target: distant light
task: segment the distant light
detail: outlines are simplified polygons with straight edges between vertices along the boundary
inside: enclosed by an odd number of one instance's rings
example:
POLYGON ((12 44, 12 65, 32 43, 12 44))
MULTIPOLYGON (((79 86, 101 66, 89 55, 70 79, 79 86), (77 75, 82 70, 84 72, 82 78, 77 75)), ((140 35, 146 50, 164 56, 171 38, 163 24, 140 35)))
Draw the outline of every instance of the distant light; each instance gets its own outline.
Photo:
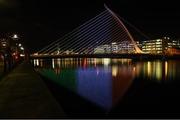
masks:
POLYGON ((7 45, 4 43, 1 45, 5 47, 7 45))
POLYGON ((20 47, 23 45, 21 44, 17 45, 20 47))
POLYGON ((16 61, 18 58, 18 56, 15 56, 16 61))
POLYGON ((17 34, 14 34, 13 37, 15 39, 19 38, 18 37, 17 34))
POLYGON ((114 45, 117 43, 115 42, 111 43, 114 45))
POLYGON ((170 40, 170 37, 164 37, 164 39, 170 40))
POLYGON ((22 57, 26 56, 24 54, 20 54, 21 58, 22 57))
POLYGON ((22 47, 19 49, 24 50, 24 48, 22 47))
POLYGON ((155 40, 158 42, 163 41, 160 39, 155 40))
POLYGON ((34 55, 38 55, 38 53, 34 53, 34 55))

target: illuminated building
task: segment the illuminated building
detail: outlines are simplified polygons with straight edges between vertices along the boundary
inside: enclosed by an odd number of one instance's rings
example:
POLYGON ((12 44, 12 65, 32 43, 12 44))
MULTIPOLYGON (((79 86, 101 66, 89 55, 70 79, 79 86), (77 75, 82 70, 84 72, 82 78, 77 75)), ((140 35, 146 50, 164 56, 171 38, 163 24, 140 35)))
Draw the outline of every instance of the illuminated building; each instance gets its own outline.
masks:
POLYGON ((118 53, 119 48, 118 43, 114 42, 112 43, 111 44, 111 51, 114 53, 118 53))
POLYGON ((166 51, 170 48, 180 48, 180 46, 179 41, 173 40, 168 37, 163 37, 165 38, 152 40, 142 41, 142 51, 145 53, 158 54, 162 54, 166 53, 166 51))
POLYGON ((180 40, 172 40, 168 42, 168 46, 166 47, 171 48, 175 48, 180 49, 180 40))
POLYGON ((127 41, 124 41, 119 44, 119 48, 118 53, 134 53, 135 52, 134 45, 131 43, 127 41))
MULTIPOLYGON (((174 49, 178 49, 180 49, 180 40, 173 40, 168 37, 164 37, 161 39, 150 40, 142 41, 143 42, 136 41, 136 45, 145 53, 156 54, 163 54, 168 53, 165 51, 175 51, 174 49)), ((110 44, 101 45, 95 48, 94 51, 95 54, 112 53, 135 53, 135 49, 133 43, 132 43, 128 41, 124 41, 122 42, 114 42, 110 44)), ((177 50, 176 51, 172 53, 177 53, 177 51, 177 50)))
POLYGON ((111 45, 106 44, 104 45, 99 46, 94 49, 94 53, 97 54, 110 53, 111 53, 111 45))
MULTIPOLYGON (((134 53, 135 51, 134 45, 130 42, 128 41, 124 41, 122 42, 114 42, 110 44, 101 45, 95 48, 94 51, 95 54, 111 53, 134 53)), ((136 43, 140 48, 141 45, 138 40, 136 43)))
POLYGON ((159 54, 163 53, 163 40, 161 39, 155 39, 157 40, 153 40, 143 41, 142 44, 142 51, 145 53, 159 54))

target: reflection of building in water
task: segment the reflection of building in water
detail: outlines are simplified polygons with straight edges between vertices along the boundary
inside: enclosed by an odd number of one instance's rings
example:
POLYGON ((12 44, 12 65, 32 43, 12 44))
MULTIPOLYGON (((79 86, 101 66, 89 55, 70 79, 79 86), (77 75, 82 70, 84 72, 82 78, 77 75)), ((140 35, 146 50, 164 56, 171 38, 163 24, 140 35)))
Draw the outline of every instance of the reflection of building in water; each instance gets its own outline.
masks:
POLYGON ((99 64, 99 61, 102 65, 102 58, 100 61, 94 58, 62 58, 64 59, 59 59, 54 61, 55 67, 68 68, 70 67, 71 68, 83 67, 84 68, 91 66, 96 66, 94 65, 99 64))
POLYGON ((87 58, 85 59, 77 60, 80 62, 76 62, 75 59, 54 59, 54 69, 52 69, 52 60, 50 60, 51 69, 42 69, 41 73, 58 84, 63 86, 75 92, 86 99, 90 101, 107 110, 111 109, 114 105, 118 103, 120 99, 124 96, 129 87, 130 87, 135 76, 144 77, 145 78, 141 80, 146 80, 150 79, 155 80, 160 80, 173 79, 178 73, 177 69, 180 63, 171 61, 148 61, 134 62, 130 59, 91 59, 87 58), (85 63, 86 67, 81 66, 85 63), (73 68, 73 65, 78 67, 73 68), (66 66, 62 64, 68 64, 66 66), (79 63, 79 65, 76 64, 79 63))
POLYGON ((39 66, 39 59, 34 59, 33 62, 34 67, 39 66))
POLYGON ((40 73, 51 80, 60 85, 73 91, 76 91, 77 87, 76 73, 75 69, 61 69, 63 70, 57 69, 42 69, 40 72, 40 73), (59 74, 56 74, 55 70, 56 72, 56 70, 60 71, 59 74))
POLYGON ((82 62, 82 59, 80 58, 61 58, 63 59, 57 58, 59 59, 52 59, 51 64, 52 66, 50 67, 55 68, 59 68, 59 67, 63 68, 67 68, 71 67, 72 68, 80 66, 82 62))
POLYGON ((111 66, 113 67, 105 67, 101 66, 94 68, 93 67, 84 69, 83 68, 79 68, 77 72, 78 79, 77 77, 78 83, 78 94, 87 99, 106 109, 107 110, 111 109, 120 99, 123 96, 130 86, 135 76, 135 72, 134 67, 133 65, 129 66, 125 65, 120 66, 116 65, 111 66))
MULTIPOLYGON (((52 59, 47 62, 43 61, 43 65, 49 64, 51 67, 51 69, 41 69, 40 73, 51 80, 60 85, 74 92, 88 100, 109 111, 113 106, 117 104, 126 93, 128 89, 131 85, 135 76, 142 77, 145 77, 138 81, 145 80, 164 80, 168 79, 172 80, 175 76, 180 74, 180 71, 178 71, 178 67, 180 66, 180 62, 174 61, 147 61, 134 62, 130 59, 92 59, 86 58, 88 59, 78 59, 78 62, 73 59, 54 59, 54 69, 52 69, 52 59), (82 67, 83 63, 87 65, 86 67, 82 67), (89 66, 89 64, 95 65, 97 66, 89 66), (72 67, 73 65, 78 67, 74 68, 72 67), (104 66, 104 64, 109 66, 104 66), (80 65, 76 64, 79 63, 80 65), (68 64, 66 65, 63 64, 68 64)), ((40 60, 39 63, 40 65, 40 60)))
MULTIPOLYGON (((78 68, 72 69, 71 67, 67 68, 60 68, 63 66, 57 67, 56 63, 57 64, 58 60, 54 59, 54 62, 50 62, 54 64, 54 69, 43 69, 39 69, 41 74, 46 77, 58 84, 75 92, 86 99, 90 101, 107 110, 110 110, 114 104, 116 104, 121 97, 123 96, 130 85, 132 80, 133 80, 134 74, 134 66, 129 67, 126 65, 121 64, 120 66, 116 65, 106 67, 105 68, 103 64, 110 64, 111 60, 109 59, 99 59, 97 60, 93 59, 92 61, 100 60, 100 62, 101 66, 92 67, 88 67, 84 68, 79 66, 78 68)), ((122 60, 117 60, 115 61, 119 63, 122 60)), ((87 63, 91 59, 86 59, 87 63)), ((123 63, 125 62, 124 60, 123 63)))
POLYGON ((43 59, 34 59, 33 62, 34 67, 43 67, 43 59))
POLYGON ((115 64, 122 65, 120 64, 125 65, 131 65, 132 63, 132 59, 112 59, 111 62, 113 64, 115 64))
POLYGON ((117 76, 118 72, 118 66, 112 66, 112 76, 115 77, 117 76))
POLYGON ((157 80, 162 80, 162 62, 159 61, 153 64, 156 64, 155 67, 156 65, 155 69, 156 67, 155 72, 157 80))
POLYGON ((107 66, 110 64, 111 60, 112 59, 106 58, 103 59, 103 63, 106 67, 107 66))
POLYGON ((111 69, 104 69, 103 67, 99 67, 97 68, 86 68, 88 69, 79 68, 77 71, 77 81, 78 79, 77 86, 77 93, 81 96, 98 105, 99 106, 103 107, 105 109, 110 109, 112 105, 112 82, 111 73, 111 69))
POLYGON ((132 83, 132 82, 135 77, 135 71, 133 66, 120 66, 122 67, 116 66, 112 66, 112 87, 113 85, 112 90, 112 97, 113 105, 116 105, 126 92, 132 83))
POLYGON ((179 70, 180 62, 175 61, 171 60, 164 62, 165 70, 166 79, 171 79, 169 80, 175 79, 175 77, 179 76, 180 72, 179 70))
POLYGON ((56 68, 71 68, 84 67, 82 68, 91 67, 89 66, 95 67, 103 65, 107 67, 111 65, 112 64, 124 64, 128 65, 131 64, 132 60, 133 59, 118 59, 102 58, 61 58, 63 59, 57 58, 59 59, 46 59, 48 60, 40 59, 35 59, 32 61, 34 66, 38 67, 51 68, 55 69, 56 68))
POLYGON ((143 63, 143 68, 142 66, 143 70, 142 69, 143 72, 143 76, 146 78, 160 80, 162 79, 162 63, 159 61, 148 61, 143 63))
POLYGON ((52 60, 40 59, 35 59, 31 60, 31 61, 34 67, 35 67, 42 68, 40 67, 47 68, 52 68, 52 60))
POLYGON ((159 81, 160 80, 165 80, 170 79, 170 80, 174 78, 175 78, 176 74, 177 76, 176 70, 178 66, 177 64, 178 64, 177 62, 169 61, 147 61, 149 62, 145 62, 142 64, 143 68, 142 66, 143 70, 142 68, 144 78, 154 79, 159 81))

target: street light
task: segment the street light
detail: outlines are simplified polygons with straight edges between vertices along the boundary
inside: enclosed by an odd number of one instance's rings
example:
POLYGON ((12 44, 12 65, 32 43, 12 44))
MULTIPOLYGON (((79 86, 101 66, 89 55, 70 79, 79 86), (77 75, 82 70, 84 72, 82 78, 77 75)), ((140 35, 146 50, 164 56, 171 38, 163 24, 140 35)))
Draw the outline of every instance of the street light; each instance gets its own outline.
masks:
POLYGON ((24 47, 20 47, 21 50, 24 50, 24 47))
POLYGON ((23 44, 19 44, 19 47, 23 46, 21 45, 23 44))
POLYGON ((14 34, 12 38, 14 39, 18 39, 18 35, 16 34, 14 34))

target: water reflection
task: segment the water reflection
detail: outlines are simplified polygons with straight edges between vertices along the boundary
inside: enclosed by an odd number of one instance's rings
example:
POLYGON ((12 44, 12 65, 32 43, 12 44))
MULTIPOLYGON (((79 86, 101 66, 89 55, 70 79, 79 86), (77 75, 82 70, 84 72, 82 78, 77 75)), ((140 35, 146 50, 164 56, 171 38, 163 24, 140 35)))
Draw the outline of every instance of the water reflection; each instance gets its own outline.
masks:
POLYGON ((140 69, 141 68, 142 73, 140 74, 136 74, 136 76, 143 76, 144 79, 148 79, 157 81, 170 80, 176 79, 178 76, 178 65, 180 68, 180 63, 177 61, 170 60, 168 61, 163 61, 158 60, 154 61, 150 61, 138 63, 137 62, 136 69, 140 69))
POLYGON ((131 59, 112 59, 106 58, 102 59, 98 58, 66 58, 64 59, 52 59, 48 60, 38 59, 32 61, 33 64, 37 71, 38 71, 43 75, 47 77, 58 84, 67 88, 81 96, 103 108, 109 110, 119 102, 127 91, 133 82, 135 78, 141 79, 145 81, 148 80, 155 81, 159 83, 160 81, 177 79, 178 71, 178 67, 180 64, 178 61, 153 61, 135 62, 131 59))
POLYGON ((107 109, 111 108, 112 104, 112 85, 111 74, 111 70, 110 68, 106 69, 104 69, 100 67, 101 68, 89 68, 85 69, 81 68, 77 69, 77 79, 76 79, 78 84, 77 85, 77 93, 87 99, 95 103, 100 106, 105 107, 103 108, 107 109))
POLYGON ((102 59, 93 59, 89 58, 81 59, 72 59, 66 58, 68 59, 63 59, 41 60, 37 60, 37 59, 33 61, 34 65, 41 74, 47 77, 52 80, 58 84, 63 86, 75 92, 81 96, 98 105, 108 110, 109 109, 117 103, 121 98, 132 82, 135 76, 134 66, 130 64, 131 60, 127 59, 128 60, 122 59, 114 59, 112 60, 108 58, 102 59), (48 61, 52 61, 50 65, 48 61), (127 64, 129 64, 130 65, 128 67, 127 64))

